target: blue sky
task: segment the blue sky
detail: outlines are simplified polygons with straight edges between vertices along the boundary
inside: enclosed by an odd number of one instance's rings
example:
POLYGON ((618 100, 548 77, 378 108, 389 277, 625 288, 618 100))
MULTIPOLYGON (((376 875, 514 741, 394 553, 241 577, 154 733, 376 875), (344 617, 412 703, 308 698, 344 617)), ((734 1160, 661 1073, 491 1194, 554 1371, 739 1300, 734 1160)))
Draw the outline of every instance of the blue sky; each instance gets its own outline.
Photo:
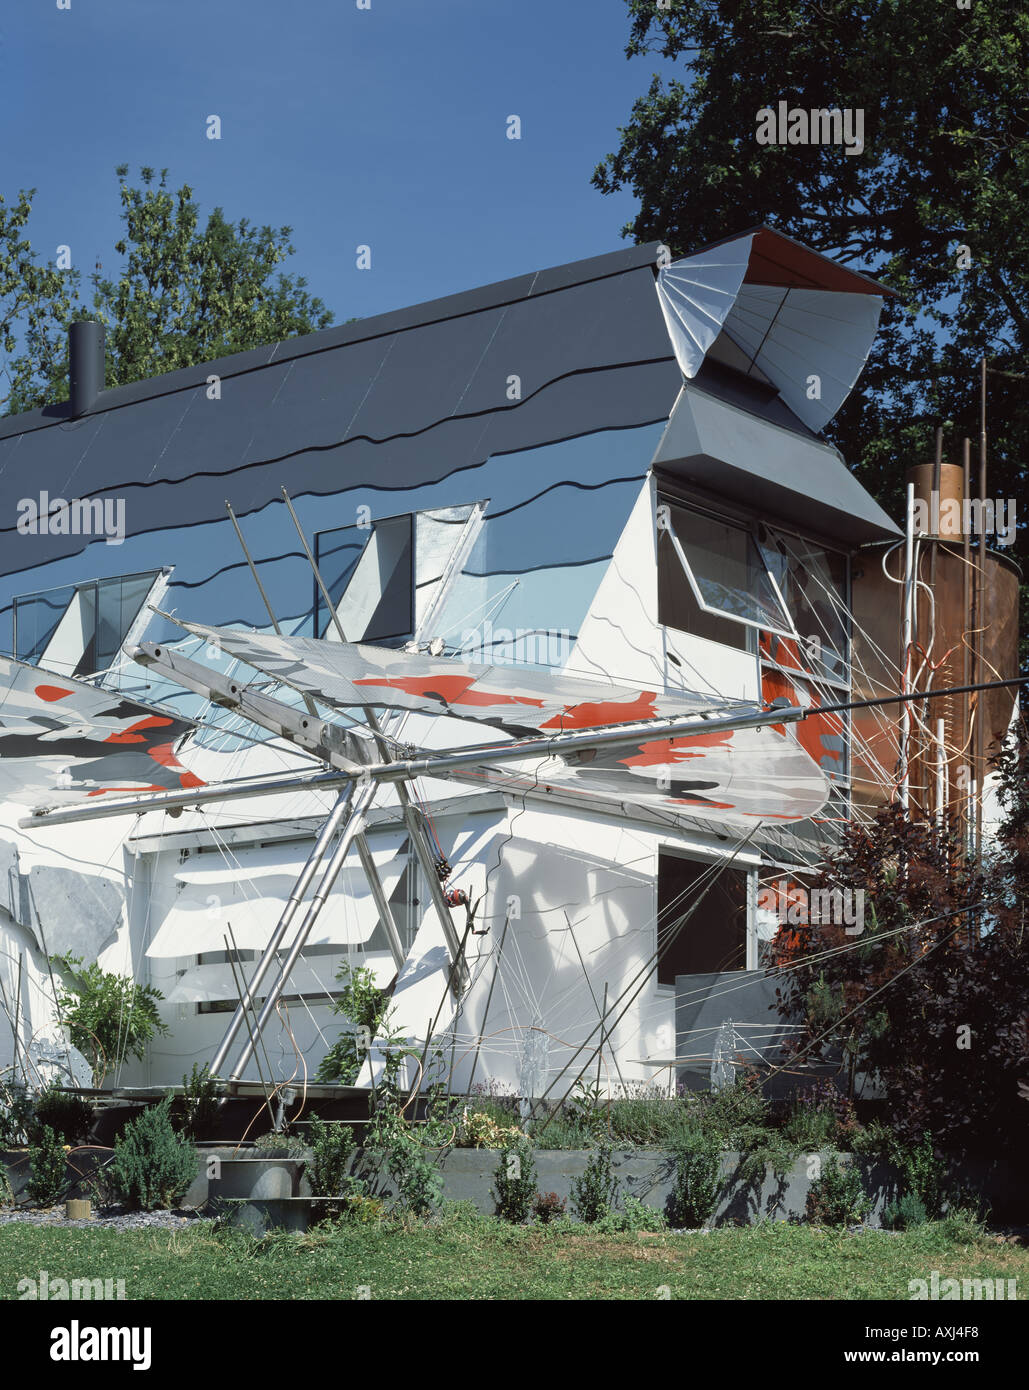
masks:
POLYGON ((99 254, 106 274, 118 266, 112 246, 120 233, 115 165, 168 167, 171 186, 190 183, 203 213, 220 204, 230 219, 293 226, 296 253, 286 268, 303 274, 340 320, 372 314, 621 247, 620 228, 635 212, 627 194, 604 197, 589 184, 595 163, 618 145, 617 131, 661 60, 623 56, 629 26, 624 0, 375 0, 366 11, 350 0, 76 0, 64 11, 53 0, 34 0, 0 14, 0 88, 5 92, 0 190, 9 201, 22 186, 38 188, 29 235, 42 260, 52 260, 58 244, 70 245, 74 263, 88 276, 99 254), (371 246, 372 270, 357 270, 355 248, 371 246), (521 117, 522 139, 506 138, 507 117, 521 117), (222 139, 207 139, 206 119, 221 117, 222 139))

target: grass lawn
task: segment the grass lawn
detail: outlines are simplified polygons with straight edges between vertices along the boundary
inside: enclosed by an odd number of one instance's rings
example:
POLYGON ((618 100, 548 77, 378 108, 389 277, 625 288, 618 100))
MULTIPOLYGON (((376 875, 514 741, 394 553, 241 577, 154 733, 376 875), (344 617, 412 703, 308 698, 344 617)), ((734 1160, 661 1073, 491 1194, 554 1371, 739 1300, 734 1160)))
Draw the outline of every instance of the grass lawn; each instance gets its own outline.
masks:
POLYGON ((607 1235, 513 1227, 456 1213, 420 1225, 338 1226, 299 1235, 276 1234, 259 1241, 238 1232, 199 1227, 173 1232, 40 1228, 17 1222, 0 1227, 0 1299, 16 1299, 18 1279, 46 1270, 51 1278, 123 1278, 129 1300, 355 1299, 362 1296, 380 1300, 499 1299, 870 1299, 908 1300, 908 1279, 931 1277, 1018 1279, 1020 1298, 1029 1290, 1029 1249, 977 1231, 960 1220, 938 1222, 896 1235, 870 1231, 854 1233, 781 1224, 681 1235, 668 1233, 607 1235))

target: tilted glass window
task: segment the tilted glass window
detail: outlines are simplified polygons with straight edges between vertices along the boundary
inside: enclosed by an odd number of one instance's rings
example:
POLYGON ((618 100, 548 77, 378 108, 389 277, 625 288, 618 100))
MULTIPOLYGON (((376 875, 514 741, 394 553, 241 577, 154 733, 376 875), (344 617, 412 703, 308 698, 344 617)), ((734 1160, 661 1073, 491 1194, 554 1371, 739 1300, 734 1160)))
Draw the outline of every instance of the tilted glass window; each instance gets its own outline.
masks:
MULTIPOLYGON (((316 558, 347 641, 363 641, 387 645, 409 640, 417 629, 428 602, 475 507, 471 504, 383 518, 364 527, 356 525, 316 534, 316 558)), ((332 641, 339 635, 319 592, 316 610, 316 632, 332 641)))
POLYGON ((153 571, 89 581, 21 596, 14 599, 14 652, 18 659, 67 676, 79 677, 110 668, 162 572, 153 571))
MULTIPOLYGON (((659 533, 664 532, 684 572, 696 603, 702 611, 733 622, 795 638, 797 634, 790 614, 753 534, 747 529, 662 500, 659 505, 659 533)), ((674 562, 665 552, 661 563, 674 562)), ((659 621, 669 621, 659 614, 659 621)))

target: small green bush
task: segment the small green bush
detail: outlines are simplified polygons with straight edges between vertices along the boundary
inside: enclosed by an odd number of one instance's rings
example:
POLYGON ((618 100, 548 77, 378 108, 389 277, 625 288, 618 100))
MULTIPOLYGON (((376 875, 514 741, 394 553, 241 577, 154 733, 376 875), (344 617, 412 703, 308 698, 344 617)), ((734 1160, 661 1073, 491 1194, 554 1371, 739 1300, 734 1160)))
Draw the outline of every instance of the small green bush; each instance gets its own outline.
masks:
POLYGON ((531 1148, 528 1144, 512 1143, 501 1149, 499 1161, 494 1173, 493 1197, 496 1203, 496 1214, 504 1220, 518 1224, 524 1223, 528 1218, 536 1196, 536 1170, 531 1148))
POLYGON ((300 1158, 307 1154, 308 1146, 298 1135, 271 1131, 260 1136, 254 1142, 259 1156, 273 1158, 300 1158))
POLYGON ((159 1104, 149 1107, 127 1125, 116 1141, 113 1156, 105 1169, 105 1176, 115 1196, 127 1206, 147 1211, 172 1208, 179 1202, 196 1176, 198 1168, 197 1150, 187 1139, 175 1132, 170 1118, 171 1096, 166 1096, 159 1104))
POLYGON ((884 1214, 884 1224, 888 1229, 904 1230, 925 1224, 928 1219, 925 1206, 920 1197, 911 1192, 903 1194, 897 1202, 889 1204, 884 1214))
POLYGON ((0 1165, 0 1209, 13 1206, 14 1204, 14 1194, 7 1173, 6 1168, 0 1165))
POLYGON ((668 1223, 663 1213, 651 1207, 630 1195, 626 1195, 623 1200, 623 1209, 619 1211, 610 1211, 593 1225, 598 1234, 612 1234, 662 1231, 667 1229, 668 1223))
POLYGON ((682 1142, 675 1151, 675 1171, 670 1204, 670 1218, 675 1227, 693 1229, 706 1225, 717 1205, 720 1152, 713 1140, 694 1134, 692 1141, 682 1142))
POLYGON ((37 1206, 50 1207, 59 1201, 66 1187, 67 1167, 65 1148, 61 1138, 50 1126, 44 1126, 37 1142, 29 1151, 30 1177, 27 1187, 28 1195, 37 1206))
POLYGON ((0 1084, 0 1146, 8 1148, 19 1147, 31 1142, 35 1135, 33 1104, 31 1095, 23 1083, 3 1080, 0 1084))
POLYGON ((74 1145, 83 1142, 88 1138, 93 1123, 93 1106, 87 1099, 64 1090, 55 1084, 50 1084, 40 1091, 32 1104, 33 1117, 39 1131, 48 1126, 59 1136, 63 1144, 74 1145))
POLYGON ((218 1084, 210 1075, 207 1062, 201 1067, 194 1063, 189 1074, 183 1076, 184 1093, 182 1099, 183 1131, 190 1139, 197 1140, 210 1137, 218 1110, 218 1084))
POLYGON ((846 1163, 838 1153, 831 1151, 827 1154, 821 1177, 811 1184, 806 1205, 808 1219, 817 1224, 842 1227, 860 1223, 870 1209, 871 1203, 864 1190, 861 1173, 855 1162, 846 1163))
POLYGON ((921 1200, 929 1220, 937 1220, 941 1214, 945 1201, 945 1165, 936 1155, 931 1133, 925 1131, 920 1142, 912 1144, 895 1143, 891 1156, 901 1172, 905 1190, 921 1200))
POLYGON ((356 1147, 356 1142, 350 1125, 343 1123, 329 1123, 315 1116, 310 1129, 310 1143, 311 1153, 309 1176, 314 1195, 327 1197, 348 1196, 361 1190, 360 1182, 350 1174, 350 1162, 356 1147))
POLYGON ((615 1194, 616 1184, 611 1172, 612 1145, 600 1144, 588 1160, 583 1176, 572 1180, 572 1204, 576 1213, 583 1222, 593 1223, 608 1215, 615 1194))

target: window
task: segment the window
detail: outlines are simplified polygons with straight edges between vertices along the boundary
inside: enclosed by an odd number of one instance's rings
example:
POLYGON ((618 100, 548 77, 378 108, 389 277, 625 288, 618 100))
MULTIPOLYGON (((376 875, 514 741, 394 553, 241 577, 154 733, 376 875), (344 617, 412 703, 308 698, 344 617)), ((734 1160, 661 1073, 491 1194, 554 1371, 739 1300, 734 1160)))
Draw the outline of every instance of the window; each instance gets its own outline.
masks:
POLYGON ((657 921, 658 983, 673 986, 678 975, 703 974, 746 969, 747 956, 748 889, 749 871, 688 859, 674 853, 660 852, 658 870, 658 916, 657 921))
POLYGON ((70 677, 84 676, 110 668, 138 620, 148 618, 143 608, 156 583, 162 578, 162 570, 90 581, 25 595, 14 599, 14 652, 18 659, 70 677))
MULTIPOLYGON (((467 505, 396 516, 363 526, 352 526, 316 534, 316 558, 347 640, 397 645, 410 639, 419 626, 475 506, 467 505)), ((339 635, 319 593, 316 598, 316 632, 332 641, 339 635)))
MULTIPOLYGON (((678 564, 686 581, 686 590, 666 572, 664 585, 659 581, 659 623, 692 632, 694 627, 680 627, 682 619, 696 623, 696 609, 717 619, 778 633, 793 638, 797 636, 791 616, 754 535, 747 529, 711 516, 704 516, 662 498, 659 507, 659 567, 673 571, 678 564), (665 612, 661 608, 662 590, 666 601, 665 612), (669 610, 669 598, 677 605, 669 610)), ((746 645, 738 640, 731 645, 746 645)))
POLYGON ((781 664, 799 666, 821 680, 848 687, 849 679, 848 568, 845 556, 790 535, 769 531, 761 541, 762 555, 777 584, 796 626, 800 639, 797 661, 784 660, 781 664))

